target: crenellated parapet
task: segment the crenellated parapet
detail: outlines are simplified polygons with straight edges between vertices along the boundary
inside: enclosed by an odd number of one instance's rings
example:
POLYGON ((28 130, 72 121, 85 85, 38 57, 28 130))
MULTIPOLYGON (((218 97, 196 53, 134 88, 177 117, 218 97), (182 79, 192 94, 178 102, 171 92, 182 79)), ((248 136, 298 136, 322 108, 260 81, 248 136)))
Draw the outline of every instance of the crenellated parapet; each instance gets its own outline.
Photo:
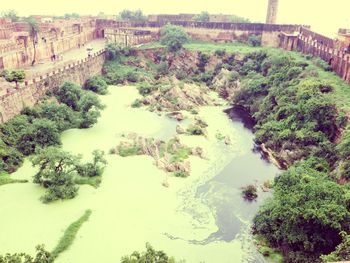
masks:
POLYGON ((65 82, 68 81, 74 82, 83 86, 87 79, 94 75, 101 74, 102 68, 105 61, 105 50, 99 50, 101 51, 91 54, 90 56, 78 61, 64 65, 47 73, 25 81, 24 83, 20 83, 17 88, 8 88, 1 93, 0 98, 0 123, 6 122, 18 114, 27 106, 33 106, 49 91, 53 91, 65 82))

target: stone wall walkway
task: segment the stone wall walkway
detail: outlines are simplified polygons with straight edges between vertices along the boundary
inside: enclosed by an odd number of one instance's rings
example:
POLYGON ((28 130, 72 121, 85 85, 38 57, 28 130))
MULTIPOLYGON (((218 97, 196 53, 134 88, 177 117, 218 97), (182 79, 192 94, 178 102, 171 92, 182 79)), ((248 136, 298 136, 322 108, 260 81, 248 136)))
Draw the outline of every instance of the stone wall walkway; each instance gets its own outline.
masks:
POLYGON ((58 54, 58 58, 54 61, 47 59, 39 61, 33 66, 28 66, 23 68, 26 74, 26 79, 32 79, 53 71, 57 68, 61 68, 64 66, 75 62, 88 57, 89 53, 92 54, 98 52, 104 48, 106 43, 104 39, 97 39, 99 40, 94 40, 84 45, 79 48, 76 48, 60 54, 58 54))

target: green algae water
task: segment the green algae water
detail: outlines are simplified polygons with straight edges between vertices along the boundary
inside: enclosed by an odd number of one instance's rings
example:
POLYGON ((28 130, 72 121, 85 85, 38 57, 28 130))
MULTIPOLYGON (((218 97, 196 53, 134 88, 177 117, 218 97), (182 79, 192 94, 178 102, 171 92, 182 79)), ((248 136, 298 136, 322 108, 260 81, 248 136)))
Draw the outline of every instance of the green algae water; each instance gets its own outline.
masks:
MULTIPOLYGON (((116 155, 107 155, 108 164, 103 175, 101 186, 97 189, 87 186, 80 186, 78 197, 72 200, 62 201, 47 205, 41 203, 39 199, 44 190, 32 183, 0 186, 0 255, 9 252, 23 252, 34 253, 34 249, 37 244, 45 244, 48 251, 53 249, 67 227, 88 209, 92 210, 91 218, 80 229, 72 246, 54 262, 71 263, 119 262, 121 257, 131 253, 135 250, 144 250, 146 242, 179 260, 183 259, 190 263, 205 262, 209 263, 248 262, 265 262, 257 253, 250 233, 251 221, 261 202, 270 195, 259 190, 259 197, 257 202, 245 202, 241 196, 241 187, 250 184, 259 184, 268 179, 272 179, 278 172, 277 168, 261 159, 260 154, 253 151, 253 136, 250 130, 244 127, 242 121, 235 119, 231 120, 224 111, 228 107, 199 107, 199 116, 208 123, 208 137, 180 135, 181 142, 191 147, 202 146, 208 158, 204 159, 191 156, 191 176, 187 178, 174 178, 155 167, 153 158, 146 156, 136 156, 124 158, 116 155), (218 132, 229 136, 232 144, 226 145, 215 137, 218 132), (161 186, 165 179, 169 182, 169 188, 161 186)), ((132 132, 145 137, 151 137, 167 140, 176 134, 176 127, 179 123, 164 116, 159 116, 144 109, 134 109, 129 106, 139 95, 135 87, 109 87, 109 95, 100 97, 106 107, 96 125, 89 129, 71 129, 62 134, 63 150, 82 155, 87 160, 94 149, 103 150, 107 153, 123 139, 123 135, 132 132)), ((27 159, 23 166, 12 177, 32 180, 35 170, 27 159)))

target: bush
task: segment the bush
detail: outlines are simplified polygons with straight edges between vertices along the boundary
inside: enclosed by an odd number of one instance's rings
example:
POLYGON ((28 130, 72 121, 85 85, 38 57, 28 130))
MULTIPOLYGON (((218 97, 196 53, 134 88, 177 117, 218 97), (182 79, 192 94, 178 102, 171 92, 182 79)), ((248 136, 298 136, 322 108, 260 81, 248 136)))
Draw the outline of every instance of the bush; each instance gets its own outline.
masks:
POLYGON ((174 258, 170 257, 168 257, 166 253, 162 251, 156 251, 148 242, 146 245, 146 250, 145 252, 141 252, 135 251, 129 256, 125 256, 121 259, 121 263, 142 263, 146 262, 155 263, 175 263, 175 262, 174 258))
POLYGON ((138 82, 139 78, 138 74, 134 71, 130 71, 126 73, 126 80, 130 82, 134 82, 132 83, 138 82))
POLYGON ((219 49, 215 50, 214 54, 219 57, 222 57, 226 55, 226 50, 224 49, 219 49))
POLYGON ((250 35, 248 38, 247 42, 248 44, 249 45, 253 47, 256 47, 261 46, 261 37, 260 37, 256 35, 250 35))
POLYGON ((41 245, 36 247, 36 254, 34 258, 32 256, 25 253, 6 254, 5 256, 0 256, 0 262, 3 263, 51 263, 54 261, 50 252, 46 251, 43 245, 41 245))
POLYGON ((167 24, 161 28, 160 36, 160 40, 161 44, 167 46, 168 50, 171 52, 175 52, 181 49, 183 45, 184 44, 188 42, 189 38, 183 27, 167 24))
POLYGON ((187 78, 188 74, 183 70, 182 69, 178 69, 175 73, 175 77, 179 80, 183 80, 187 78))
POLYGON ((149 83, 150 82, 143 82, 139 84, 138 84, 137 88, 139 92, 142 96, 146 96, 152 93, 156 88, 149 83))
POLYGON ((65 82, 64 84, 59 87, 55 94, 57 98, 60 102, 65 104, 74 110, 77 111, 79 110, 78 103, 82 94, 82 92, 81 88, 77 85, 71 82, 65 82))
POLYGON ((245 187, 244 187, 242 191, 242 194, 244 198, 250 201, 254 200, 258 197, 257 192, 257 187, 254 185, 249 185, 245 187))
POLYGON ((86 82, 84 88, 88 90, 92 91, 98 94, 103 95, 107 94, 107 92, 108 86, 105 80, 102 76, 96 76, 89 78, 86 82))
POLYGON ((169 70, 168 63, 166 61, 162 61, 157 67, 157 73, 162 76, 164 76, 168 74, 169 70))

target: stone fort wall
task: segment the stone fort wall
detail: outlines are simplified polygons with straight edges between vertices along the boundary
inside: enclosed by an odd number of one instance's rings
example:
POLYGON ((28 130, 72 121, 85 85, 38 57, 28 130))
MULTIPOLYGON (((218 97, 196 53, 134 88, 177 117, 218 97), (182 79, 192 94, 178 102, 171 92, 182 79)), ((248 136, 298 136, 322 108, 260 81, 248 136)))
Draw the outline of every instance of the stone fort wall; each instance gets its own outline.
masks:
POLYGON ((280 47, 287 50, 297 51, 311 56, 320 58, 329 64, 334 72, 345 81, 350 85, 350 53, 342 43, 336 40, 327 37, 312 31, 306 28, 301 28, 300 33, 293 35, 289 35, 285 34, 281 36, 280 47))
POLYGON ((65 82, 70 81, 83 85, 88 78, 94 75, 101 74, 102 68, 105 61, 105 53, 103 49, 102 51, 92 54, 92 56, 55 70, 47 74, 25 82, 20 84, 19 88, 13 88, 5 90, 0 96, 0 123, 4 123, 20 113, 26 106, 33 106, 45 95, 47 91, 53 91, 65 82))
MULTIPOLYGON (((240 40, 247 40, 251 34, 261 37, 263 46, 278 47, 280 42, 279 35, 281 31, 291 33, 300 30, 300 25, 281 25, 257 23, 238 23, 216 22, 204 22, 182 21, 171 21, 172 24, 176 25, 183 26, 188 34, 194 39, 197 40, 219 42, 230 42, 240 40)), ((104 32, 111 29, 122 28, 127 28, 137 30, 145 30, 149 31, 155 41, 159 36, 160 28, 166 24, 166 21, 142 22, 139 23, 135 22, 123 22, 110 20, 96 19, 97 36, 104 37, 104 32)))

